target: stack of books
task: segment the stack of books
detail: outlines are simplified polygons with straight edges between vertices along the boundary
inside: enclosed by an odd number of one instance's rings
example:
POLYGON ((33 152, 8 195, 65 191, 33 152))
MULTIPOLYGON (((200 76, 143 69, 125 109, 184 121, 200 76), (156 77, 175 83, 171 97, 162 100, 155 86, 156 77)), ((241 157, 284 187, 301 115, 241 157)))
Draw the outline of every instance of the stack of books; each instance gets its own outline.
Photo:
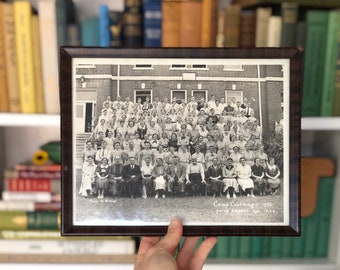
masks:
MULTIPOLYGON (((0 200, 0 262, 2 257, 14 256, 15 260, 21 259, 16 254, 37 256, 38 260, 42 262, 64 262, 66 263, 74 261, 81 262, 87 262, 89 254, 98 256, 97 261, 109 262, 111 256, 133 256, 136 251, 136 239, 132 237, 88 237, 84 236, 74 237, 62 237, 60 233, 61 197, 61 164, 52 164, 38 165, 18 164, 11 168, 6 169, 4 173, 3 182, 2 200, 0 200), (61 256, 68 253, 71 256, 61 256)), ((27 256, 21 256, 23 261, 27 259, 27 256)))

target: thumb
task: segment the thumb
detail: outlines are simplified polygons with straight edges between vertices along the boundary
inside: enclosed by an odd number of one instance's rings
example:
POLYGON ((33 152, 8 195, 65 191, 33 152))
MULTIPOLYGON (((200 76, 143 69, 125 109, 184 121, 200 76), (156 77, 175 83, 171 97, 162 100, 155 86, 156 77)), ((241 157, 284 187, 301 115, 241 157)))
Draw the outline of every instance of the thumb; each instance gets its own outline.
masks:
POLYGON ((177 218, 173 218, 170 222, 167 233, 158 244, 158 248, 161 248, 167 251, 167 252, 174 253, 176 249, 177 248, 182 236, 183 228, 182 222, 177 218))

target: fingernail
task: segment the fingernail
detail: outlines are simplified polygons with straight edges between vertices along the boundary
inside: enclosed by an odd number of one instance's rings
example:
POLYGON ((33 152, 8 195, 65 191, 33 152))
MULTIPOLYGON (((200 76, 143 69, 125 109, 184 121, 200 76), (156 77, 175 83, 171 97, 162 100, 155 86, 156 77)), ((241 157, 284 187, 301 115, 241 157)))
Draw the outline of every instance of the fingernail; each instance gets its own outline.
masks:
POLYGON ((175 229, 179 224, 179 220, 176 218, 172 218, 169 226, 169 229, 175 229))

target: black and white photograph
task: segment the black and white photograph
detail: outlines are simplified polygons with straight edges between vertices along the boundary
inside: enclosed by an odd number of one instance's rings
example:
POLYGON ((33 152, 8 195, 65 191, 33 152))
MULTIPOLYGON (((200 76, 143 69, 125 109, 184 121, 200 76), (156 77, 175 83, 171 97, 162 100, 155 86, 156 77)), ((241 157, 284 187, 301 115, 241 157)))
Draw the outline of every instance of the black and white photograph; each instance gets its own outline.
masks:
POLYGON ((291 158, 299 159, 291 150, 292 127, 291 108, 291 62, 289 57, 268 58, 206 57, 169 57, 168 53, 165 58, 153 57, 107 57, 74 57, 71 62, 69 95, 73 98, 68 100, 71 111, 71 121, 70 156, 71 172, 64 173, 64 188, 70 189, 66 198, 73 198, 69 203, 72 207, 72 224, 78 227, 138 227, 141 232, 143 227, 166 226, 172 217, 179 217, 185 226, 213 227, 217 226, 228 227, 283 227, 291 225, 292 205, 299 202, 291 200, 292 183, 291 158))

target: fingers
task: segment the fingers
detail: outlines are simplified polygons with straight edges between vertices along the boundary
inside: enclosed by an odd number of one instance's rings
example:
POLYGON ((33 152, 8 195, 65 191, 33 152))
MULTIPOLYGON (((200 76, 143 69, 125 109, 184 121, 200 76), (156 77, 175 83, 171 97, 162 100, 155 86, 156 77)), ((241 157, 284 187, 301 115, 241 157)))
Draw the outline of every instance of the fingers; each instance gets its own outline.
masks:
POLYGON ((188 265, 190 265, 191 259, 193 256, 195 249, 196 246, 200 237, 186 237, 182 246, 183 247, 181 247, 176 259, 178 266, 179 269, 189 269, 188 265))
POLYGON ((142 255, 146 253, 146 251, 153 247, 158 241, 159 243, 160 237, 142 237, 142 239, 140 243, 138 251, 138 255, 142 255))
POLYGON ((217 241, 217 237, 209 237, 205 239, 199 247, 196 253, 192 259, 190 265, 190 270, 202 269, 205 262, 210 252, 216 243, 217 241))
POLYGON ((182 236, 183 226, 181 221, 177 218, 173 218, 170 223, 167 233, 164 238, 160 240, 157 246, 159 248, 163 249, 172 254, 174 254, 175 251, 180 241, 182 236))

